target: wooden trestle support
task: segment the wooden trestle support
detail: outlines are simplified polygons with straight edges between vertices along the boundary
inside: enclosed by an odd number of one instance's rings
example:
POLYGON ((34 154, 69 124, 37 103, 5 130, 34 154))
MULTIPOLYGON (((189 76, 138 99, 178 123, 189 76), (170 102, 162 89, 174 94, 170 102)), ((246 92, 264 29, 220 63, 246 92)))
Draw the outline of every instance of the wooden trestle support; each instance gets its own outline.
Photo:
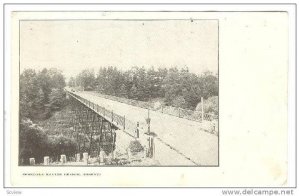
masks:
POLYGON ((91 157, 95 157, 99 156, 100 151, 104 151, 107 154, 113 153, 115 149, 116 137, 116 132, 117 128, 111 123, 101 116, 71 96, 70 95, 70 100, 71 106, 73 113, 72 118, 73 133, 73 137, 77 142, 77 153, 83 154, 81 153, 87 152, 91 157))

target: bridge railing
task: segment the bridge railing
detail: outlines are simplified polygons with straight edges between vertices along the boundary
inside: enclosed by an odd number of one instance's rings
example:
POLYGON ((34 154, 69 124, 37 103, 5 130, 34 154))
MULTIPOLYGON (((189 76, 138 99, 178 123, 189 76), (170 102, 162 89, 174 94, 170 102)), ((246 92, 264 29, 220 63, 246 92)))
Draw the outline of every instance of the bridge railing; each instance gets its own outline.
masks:
POLYGON ((137 123, 135 123, 129 120, 124 116, 119 115, 113 112, 113 110, 109 110, 84 98, 83 98, 72 92, 69 92, 69 94, 82 103, 102 116, 118 127, 128 131, 127 133, 134 137, 135 136, 135 132, 137 128, 137 123))
MULTIPOLYGON (((111 110, 106 109, 106 108, 92 102, 84 98, 83 98, 72 92, 68 91, 73 97, 102 116, 117 126, 125 131, 125 132, 134 137, 136 136, 136 130, 138 129, 142 130, 144 128, 148 126, 143 122, 134 122, 130 120, 127 119, 126 116, 122 116, 115 113, 111 110), (137 124, 139 123, 139 128, 138 128, 137 124)), ((218 118, 214 115, 206 114, 204 114, 204 119, 209 124, 205 123, 207 127, 203 128, 202 129, 207 132, 218 135, 218 123, 209 123, 212 121, 218 118)), ((179 114, 178 115, 182 116, 186 116, 190 113, 186 113, 186 110, 181 110, 179 114)), ((193 120, 190 114, 189 116, 190 120, 193 120)))
POLYGON ((103 98, 112 100, 143 108, 146 109, 151 109, 149 110, 160 112, 169 115, 187 119, 193 121, 202 122, 202 120, 207 121, 219 120, 218 119, 218 115, 207 113, 203 113, 203 119, 202 116, 202 112, 180 108, 171 106, 165 106, 161 105, 160 108, 154 108, 153 104, 148 103, 146 102, 129 99, 124 98, 115 96, 102 94, 94 91, 89 91, 89 93, 103 98))

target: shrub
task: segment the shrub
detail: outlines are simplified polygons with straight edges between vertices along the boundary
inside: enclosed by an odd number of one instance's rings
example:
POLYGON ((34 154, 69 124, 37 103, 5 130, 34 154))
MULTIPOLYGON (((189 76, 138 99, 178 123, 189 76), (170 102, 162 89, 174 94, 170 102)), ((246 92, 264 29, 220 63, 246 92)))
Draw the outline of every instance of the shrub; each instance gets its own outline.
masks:
POLYGON ((172 104, 174 107, 185 108, 187 107, 187 104, 183 96, 180 96, 176 97, 173 101, 172 99, 172 104))
POLYGON ((143 151, 144 149, 140 142, 136 140, 135 141, 131 141, 129 145, 129 148, 132 153, 137 153, 143 151))

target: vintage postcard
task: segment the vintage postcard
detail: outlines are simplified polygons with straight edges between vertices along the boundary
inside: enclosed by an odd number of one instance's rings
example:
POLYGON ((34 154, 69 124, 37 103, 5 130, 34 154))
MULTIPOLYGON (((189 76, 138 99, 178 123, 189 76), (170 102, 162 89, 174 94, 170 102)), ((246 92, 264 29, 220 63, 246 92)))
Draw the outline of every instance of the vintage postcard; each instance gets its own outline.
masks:
POLYGON ((50 20, 20 20, 20 98, 19 165, 79 165, 83 166, 98 165, 135 166, 218 166, 218 20, 176 19, 73 19, 50 20), (31 131, 35 131, 35 135, 31 135, 31 131))
POLYGON ((124 12, 113 11, 81 12, 47 12, 15 11, 10 13, 11 27, 12 98, 10 145, 10 181, 13 186, 40 186, 44 187, 69 186, 95 187, 134 186, 195 186, 199 187, 212 186, 254 186, 258 184, 265 186, 287 186, 287 150, 288 126, 287 105, 289 16, 287 12, 165 12, 161 11, 147 12, 132 11, 124 12))

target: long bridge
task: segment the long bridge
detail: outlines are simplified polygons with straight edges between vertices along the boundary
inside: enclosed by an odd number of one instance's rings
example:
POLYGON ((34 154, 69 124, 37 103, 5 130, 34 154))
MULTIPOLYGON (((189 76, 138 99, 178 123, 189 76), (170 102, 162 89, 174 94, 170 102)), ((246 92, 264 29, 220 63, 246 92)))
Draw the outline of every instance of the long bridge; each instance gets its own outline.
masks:
POLYGON ((111 146, 112 152, 116 148, 120 150, 126 151, 131 141, 139 141, 147 150, 148 154, 147 156, 157 161, 159 165, 166 166, 184 166, 188 165, 209 166, 218 165, 218 136, 204 129, 204 122, 199 122, 177 117, 143 108, 138 107, 113 100, 105 98, 94 92, 84 91, 77 91, 75 92, 70 89, 66 89, 68 97, 76 103, 76 112, 80 119, 74 120, 74 126, 77 131, 84 126, 88 126, 92 131, 89 132, 90 142, 89 150, 90 152, 99 140, 99 146, 95 148, 100 148, 101 137, 107 137, 101 131, 108 133, 108 141, 115 146, 111 146), (96 140, 92 144, 92 138, 99 133, 100 139, 96 140), (83 115, 86 118, 81 118, 83 115), (80 121, 87 121, 84 123, 80 121))

